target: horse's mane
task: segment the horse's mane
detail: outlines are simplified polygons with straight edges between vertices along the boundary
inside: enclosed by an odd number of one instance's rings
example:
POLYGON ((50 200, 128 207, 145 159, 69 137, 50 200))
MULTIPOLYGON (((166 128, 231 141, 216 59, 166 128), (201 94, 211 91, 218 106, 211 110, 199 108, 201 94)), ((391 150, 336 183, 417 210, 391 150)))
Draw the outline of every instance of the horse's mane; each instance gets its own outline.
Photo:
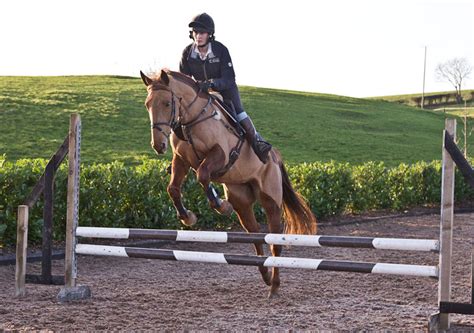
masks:
POLYGON ((183 73, 179 72, 171 71, 167 71, 167 73, 179 81, 186 84, 190 86, 196 90, 200 89, 199 88, 196 81, 191 77, 183 73))

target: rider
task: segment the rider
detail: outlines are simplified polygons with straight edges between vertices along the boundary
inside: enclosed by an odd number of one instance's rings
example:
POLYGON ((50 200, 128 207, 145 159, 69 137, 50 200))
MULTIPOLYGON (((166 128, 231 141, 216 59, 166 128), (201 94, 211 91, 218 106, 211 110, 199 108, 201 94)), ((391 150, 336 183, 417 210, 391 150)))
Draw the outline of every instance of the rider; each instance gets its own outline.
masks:
POLYGON ((214 33, 214 21, 208 14, 204 13, 195 16, 189 24, 190 29, 190 38, 195 41, 189 45, 184 49, 180 65, 180 71, 185 74, 194 77, 198 82, 201 89, 206 92, 210 90, 218 91, 223 97, 226 104, 233 105, 236 114, 236 118, 245 130, 247 140, 260 160, 264 163, 267 161, 269 152, 272 146, 262 138, 256 130, 251 120, 248 115, 244 110, 241 102, 239 92, 235 80, 235 75, 230 55, 227 48, 221 43, 215 40, 214 33))

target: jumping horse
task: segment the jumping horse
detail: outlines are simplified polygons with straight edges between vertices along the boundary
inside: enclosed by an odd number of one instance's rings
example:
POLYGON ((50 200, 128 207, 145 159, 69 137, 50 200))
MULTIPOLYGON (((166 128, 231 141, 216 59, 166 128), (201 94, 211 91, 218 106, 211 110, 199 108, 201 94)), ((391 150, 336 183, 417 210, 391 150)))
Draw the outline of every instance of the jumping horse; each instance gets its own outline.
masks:
MULTIPOLYGON (((264 164, 257 157, 250 146, 236 128, 220 103, 213 98, 206 92, 201 91, 195 80, 181 73, 162 69, 159 75, 151 78, 140 72, 143 81, 147 88, 148 94, 145 102, 151 125, 151 144, 156 153, 161 154, 165 153, 170 142, 173 152, 170 182, 167 189, 181 222, 189 227, 197 222, 196 214, 185 208, 181 199, 181 186, 191 168, 195 170, 198 182, 202 185, 211 207, 221 214, 229 215, 235 210, 242 226, 248 232, 261 232, 252 208, 257 200, 265 211, 269 232, 273 233, 316 234, 316 219, 303 198, 293 189, 279 152, 274 147, 270 152, 268 162, 264 164), (211 185, 211 181, 223 184, 226 199, 220 199, 211 185), (285 222, 283 230, 281 221, 283 216, 285 222)), ((271 287, 269 296, 276 296, 280 285, 279 268, 272 268, 272 275, 266 266, 258 266, 265 283, 271 287)), ((272 256, 280 256, 283 247, 277 245, 270 245, 272 256)), ((255 244, 256 255, 264 255, 262 244, 255 244)))

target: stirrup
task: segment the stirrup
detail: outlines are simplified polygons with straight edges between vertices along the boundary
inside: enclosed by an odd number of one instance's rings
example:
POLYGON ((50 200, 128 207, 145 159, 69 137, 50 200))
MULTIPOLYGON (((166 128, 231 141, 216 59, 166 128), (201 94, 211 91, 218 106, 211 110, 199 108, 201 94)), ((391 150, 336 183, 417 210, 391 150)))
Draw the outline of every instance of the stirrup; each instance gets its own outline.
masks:
POLYGON ((269 143, 263 140, 256 139, 256 140, 252 146, 253 149, 258 158, 265 164, 268 160, 268 155, 272 147, 273 146, 269 143))

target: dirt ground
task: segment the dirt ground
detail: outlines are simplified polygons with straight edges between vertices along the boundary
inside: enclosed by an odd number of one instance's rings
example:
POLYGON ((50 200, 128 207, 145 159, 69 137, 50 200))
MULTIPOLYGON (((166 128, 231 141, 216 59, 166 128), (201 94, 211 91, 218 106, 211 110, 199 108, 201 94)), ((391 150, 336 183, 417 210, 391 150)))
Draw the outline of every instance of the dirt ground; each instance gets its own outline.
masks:
MULTIPOLYGON (((263 283, 256 267, 138 259, 80 256, 78 266, 78 283, 90 286, 93 294, 91 299, 64 305, 56 301, 59 286, 27 285, 27 297, 20 299, 14 299, 14 266, 0 266, 0 330, 43 330, 47 331, 94 330, 155 330, 188 331, 192 330, 235 331, 332 330, 425 330, 428 316, 437 310, 437 281, 429 278, 289 269, 281 269, 281 289, 279 298, 267 300, 268 287, 263 283)), ((319 234, 417 238, 437 238, 439 231, 439 214, 419 217, 407 217, 338 226, 332 225, 320 225, 319 234)), ((284 250, 284 256, 377 262, 437 265, 438 255, 433 253, 360 249, 290 247, 284 250)), ((471 240, 474 236, 474 213, 455 215, 454 276, 452 286, 454 301, 468 302, 470 298, 470 264, 471 240)), ((253 247, 243 244, 170 243, 163 248, 231 253, 253 254, 253 247)), ((453 322, 474 326, 474 317, 454 315, 453 322)), ((63 261, 55 261, 53 274, 61 274, 63 261)), ((40 264, 28 264, 28 273, 39 272, 40 264)))

